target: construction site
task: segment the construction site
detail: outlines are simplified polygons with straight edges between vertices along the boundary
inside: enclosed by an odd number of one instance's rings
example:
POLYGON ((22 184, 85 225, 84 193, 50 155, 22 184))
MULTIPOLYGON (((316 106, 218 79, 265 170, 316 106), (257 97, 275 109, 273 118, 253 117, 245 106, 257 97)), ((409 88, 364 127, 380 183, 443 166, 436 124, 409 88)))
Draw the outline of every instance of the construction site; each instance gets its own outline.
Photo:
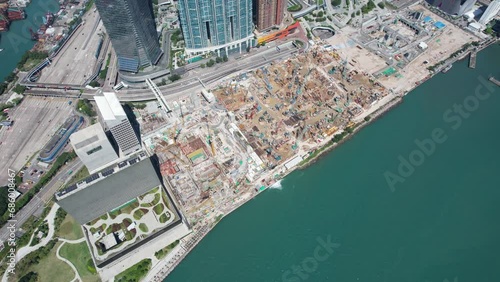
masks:
POLYGON ((251 146, 268 167, 275 167, 294 155, 307 152, 325 140, 329 140, 335 134, 355 125, 352 120, 367 110, 388 94, 387 90, 374 80, 370 74, 354 68, 350 62, 334 51, 329 51, 322 47, 315 47, 309 52, 295 56, 282 63, 275 63, 257 70, 250 74, 248 78, 234 80, 215 90, 214 93, 220 102, 228 111, 233 112, 241 130, 251 146))
POLYGON ((41 84, 56 84, 80 86, 88 84, 99 74, 100 70, 104 68, 109 55, 110 40, 106 34, 98 13, 94 12, 84 14, 82 23, 76 26, 75 30, 69 35, 64 43, 59 50, 50 57, 51 63, 46 65, 33 75, 32 82, 37 82, 41 84))
POLYGON ((191 223, 197 222, 210 215, 215 206, 219 207, 230 206, 230 202, 237 196, 239 184, 251 181, 264 169, 263 163, 248 146, 230 113, 213 102, 213 94, 203 90, 204 93, 197 93, 169 101, 165 106, 159 108, 157 102, 150 102, 142 109, 134 109, 139 122, 148 132, 143 131, 142 138, 147 149, 158 156, 162 177, 169 182, 172 192, 191 223))
POLYGON ((417 4, 399 11, 369 19, 362 24, 361 30, 347 26, 333 36, 323 41, 329 44, 340 53, 348 57, 354 65, 364 69, 375 77, 386 87, 396 92, 407 92, 424 80, 431 76, 428 68, 447 58, 466 44, 481 40, 474 35, 458 28, 439 15, 435 14, 420 4, 417 4))
POLYGON ((305 155, 330 141, 334 136, 355 127, 357 122, 393 97, 371 74, 358 69, 346 58, 323 46, 315 46, 306 53, 298 54, 288 60, 272 63, 268 66, 227 79, 211 89, 165 101, 158 95, 158 101, 150 102, 135 108, 134 112, 141 126, 142 139, 148 151, 158 157, 162 176, 169 183, 178 202, 191 224, 213 217, 218 212, 229 212, 245 196, 261 191, 281 177, 285 171, 293 169, 305 155))

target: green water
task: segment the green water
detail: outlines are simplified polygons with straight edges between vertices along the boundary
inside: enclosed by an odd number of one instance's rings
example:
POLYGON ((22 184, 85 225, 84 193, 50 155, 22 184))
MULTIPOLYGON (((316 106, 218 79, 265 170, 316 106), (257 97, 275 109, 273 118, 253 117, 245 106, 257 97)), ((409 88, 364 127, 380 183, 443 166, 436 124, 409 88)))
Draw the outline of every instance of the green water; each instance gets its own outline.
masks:
MULTIPOLYGON (((500 282, 500 88, 487 83, 494 91, 487 100, 481 101, 476 110, 457 127, 456 115, 443 119, 443 114, 455 104, 472 101, 480 76, 486 79, 492 74, 500 79, 500 46, 496 45, 480 53, 477 59, 477 70, 468 69, 465 61, 458 63, 446 74, 440 74, 406 96, 404 103, 361 131, 349 141, 308 168, 291 174, 281 182, 282 189, 269 189, 223 220, 167 278, 166 282, 189 281, 303 281, 376 282, 380 281, 399 282, 500 282), (396 183, 392 192, 384 176, 386 170, 397 174, 399 154, 406 159, 418 148, 414 141, 432 138, 432 131, 438 127, 447 138, 401 183, 396 183), (329 236, 336 245, 331 254, 325 253, 317 238, 327 241, 329 236), (304 261, 308 271, 293 275, 293 265, 302 266, 304 261), (319 248, 316 260, 313 253, 319 248)), ((488 93, 483 86, 479 93, 488 93)), ((445 136, 437 136, 440 142, 445 136)))
POLYGON ((23 54, 34 46, 35 42, 31 40, 29 29, 32 28, 35 33, 43 22, 43 17, 47 11, 56 12, 59 10, 59 5, 57 0, 32 0, 32 2, 25 10, 27 17, 25 20, 12 22, 8 32, 0 33, 0 49, 5 49, 0 54, 0 82, 3 82, 5 77, 13 71, 16 67, 23 54))

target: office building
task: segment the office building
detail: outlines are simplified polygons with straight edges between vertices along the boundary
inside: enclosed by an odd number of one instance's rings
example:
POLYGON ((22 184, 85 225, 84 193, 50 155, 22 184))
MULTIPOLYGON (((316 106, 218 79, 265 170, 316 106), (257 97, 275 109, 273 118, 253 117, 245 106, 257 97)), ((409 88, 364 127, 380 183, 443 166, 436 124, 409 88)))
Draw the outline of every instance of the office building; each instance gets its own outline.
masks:
POLYGON ((280 26, 284 18, 287 0, 254 0, 254 12, 256 27, 259 31, 266 31, 274 27, 280 26))
POLYGON ((120 71, 137 72, 140 68, 156 64, 159 60, 162 54, 152 8, 152 2, 149 0, 96 0, 95 4, 108 34, 118 59, 118 67, 120 71))
POLYGON ((220 56, 234 52, 243 52, 246 48, 252 44, 253 38, 252 7, 252 0, 178 0, 180 22, 186 46, 186 54, 191 55, 200 54, 210 52, 215 52, 220 56))
POLYGON ((487 24, 499 13, 500 9, 500 0, 494 0, 496 1, 492 1, 483 14, 479 20, 479 23, 483 25, 485 25, 487 24))
POLYGON ((473 9, 473 7, 477 0, 431 0, 427 1, 433 6, 438 8, 442 11, 450 15, 456 15, 461 16, 473 9))
POLYGON ((129 120, 128 119, 124 110, 115 94, 111 92, 104 92, 102 96, 98 95, 94 96, 95 101, 99 109, 103 121, 105 125, 110 131, 118 147, 121 157, 129 155, 141 149, 141 145, 137 136, 129 120))
POLYGON ((95 124, 74 133, 70 136, 70 142, 75 152, 91 174, 113 163, 118 159, 118 155, 113 148, 102 127, 99 123, 95 124))

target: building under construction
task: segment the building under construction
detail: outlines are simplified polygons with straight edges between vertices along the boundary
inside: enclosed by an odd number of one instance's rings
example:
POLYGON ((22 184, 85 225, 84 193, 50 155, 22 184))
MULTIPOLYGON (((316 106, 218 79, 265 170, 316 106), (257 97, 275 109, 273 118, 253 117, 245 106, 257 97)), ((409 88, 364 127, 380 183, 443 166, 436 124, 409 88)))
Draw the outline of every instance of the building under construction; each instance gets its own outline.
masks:
POLYGON ((259 157, 270 167, 274 167, 301 151, 306 152, 320 142, 349 127, 354 126, 356 117, 371 107, 381 98, 387 94, 386 89, 376 82, 370 74, 354 69, 352 62, 346 58, 341 58, 335 51, 329 51, 322 47, 315 47, 310 51, 279 63, 275 63, 255 71, 245 80, 233 81, 213 92, 228 111, 234 112, 235 118, 239 124, 239 128, 259 157))

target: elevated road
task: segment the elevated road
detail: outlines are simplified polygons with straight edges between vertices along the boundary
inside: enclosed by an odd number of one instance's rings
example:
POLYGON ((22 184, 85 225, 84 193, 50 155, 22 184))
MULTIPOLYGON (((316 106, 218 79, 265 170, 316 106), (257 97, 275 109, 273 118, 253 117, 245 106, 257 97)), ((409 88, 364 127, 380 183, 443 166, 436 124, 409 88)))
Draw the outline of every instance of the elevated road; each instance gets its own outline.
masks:
MULTIPOLYGON (((171 96, 183 92, 191 91, 198 88, 202 87, 202 84, 209 84, 228 76, 239 73, 262 67, 276 60, 282 60, 299 51, 290 42, 280 45, 280 52, 275 48, 270 48, 263 52, 235 61, 231 64, 219 64, 212 68, 204 69, 204 72, 199 75, 195 75, 188 73, 185 78, 173 83, 164 86, 158 87, 161 92, 164 96, 171 96)), ((150 89, 129 89, 117 91, 117 96, 121 102, 132 102, 150 100, 154 100, 157 98, 150 89)), ((96 92, 91 90, 85 90, 80 97, 92 100, 96 92)))
MULTIPOLYGON (((296 48, 294 48, 291 41, 283 44, 279 45, 279 50, 273 46, 254 54, 243 55, 240 59, 233 60, 229 63, 221 64, 217 64, 211 68, 201 69, 196 66, 187 66, 183 69, 186 73, 182 79, 164 86, 158 87, 161 92, 167 99, 176 97, 191 92, 200 90, 204 85, 208 85, 221 79, 235 74, 242 73, 267 65, 276 60, 283 60, 300 51, 296 48)), ((156 100, 157 98, 153 92, 148 88, 142 89, 124 89, 117 92, 117 96, 121 102, 135 102, 151 100, 156 100)), ((40 90, 32 89, 25 93, 30 95, 75 98, 77 97, 92 100, 96 92, 95 90, 85 89, 81 89, 82 94, 75 94, 75 92, 62 91, 60 87, 61 91, 51 91, 47 89, 40 90)))

